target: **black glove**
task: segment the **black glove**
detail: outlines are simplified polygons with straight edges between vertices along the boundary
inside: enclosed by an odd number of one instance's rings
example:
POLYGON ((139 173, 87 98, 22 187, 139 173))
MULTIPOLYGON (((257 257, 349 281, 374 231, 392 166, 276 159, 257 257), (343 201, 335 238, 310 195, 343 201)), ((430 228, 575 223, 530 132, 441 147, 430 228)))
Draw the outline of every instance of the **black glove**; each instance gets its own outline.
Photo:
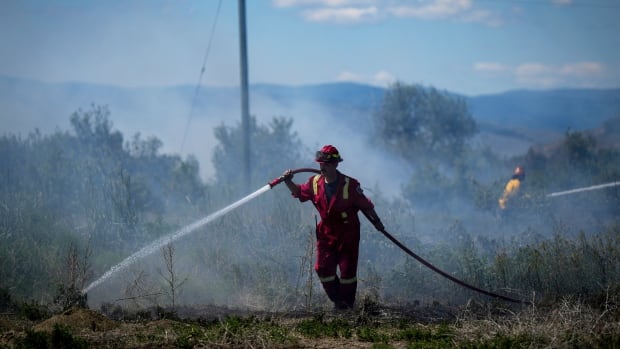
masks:
POLYGON ((280 178, 283 180, 281 181, 288 181, 292 180, 292 179, 294 175, 291 169, 287 169, 280 178))
POLYGON ((376 229, 380 231, 384 231, 385 229, 384 225, 383 224, 379 218, 377 218, 374 222, 373 220, 373 224, 376 229))

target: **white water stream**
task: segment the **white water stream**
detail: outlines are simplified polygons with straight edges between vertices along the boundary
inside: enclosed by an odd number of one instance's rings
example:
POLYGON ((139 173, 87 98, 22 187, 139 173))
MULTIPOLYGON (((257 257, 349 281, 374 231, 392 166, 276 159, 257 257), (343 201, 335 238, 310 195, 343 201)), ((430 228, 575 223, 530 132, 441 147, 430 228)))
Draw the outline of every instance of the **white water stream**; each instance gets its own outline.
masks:
POLYGON ((128 257, 118 264, 114 266, 100 277, 82 290, 82 293, 85 294, 117 273, 123 270, 138 260, 143 258, 159 250, 163 247, 193 232, 199 228, 228 213, 242 205, 250 201, 269 190, 272 187, 268 184, 245 197, 222 209, 186 226, 175 232, 160 238, 154 241, 128 257))
POLYGON ((597 185, 569 190, 565 191, 557 192, 552 193, 547 195, 547 197, 555 197, 559 196, 572 194, 585 191, 596 190, 614 186, 620 185, 620 182, 612 182, 604 184, 598 185, 597 185))

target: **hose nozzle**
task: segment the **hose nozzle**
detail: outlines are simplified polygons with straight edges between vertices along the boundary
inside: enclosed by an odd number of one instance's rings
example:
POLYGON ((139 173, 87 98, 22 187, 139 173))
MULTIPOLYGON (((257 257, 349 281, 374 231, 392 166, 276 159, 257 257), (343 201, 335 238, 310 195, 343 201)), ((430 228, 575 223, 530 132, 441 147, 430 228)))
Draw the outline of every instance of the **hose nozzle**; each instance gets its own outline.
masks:
POLYGON ((284 181, 284 176, 281 176, 274 179, 268 183, 270 187, 271 188, 272 188, 277 185, 284 181))
MULTIPOLYGON (((303 172, 318 173, 316 174, 320 173, 320 171, 316 169, 310 168, 300 168, 291 171, 291 175, 292 175, 303 172)), ((286 175, 281 175, 268 183, 271 189, 272 188, 281 183, 286 179, 286 175)))

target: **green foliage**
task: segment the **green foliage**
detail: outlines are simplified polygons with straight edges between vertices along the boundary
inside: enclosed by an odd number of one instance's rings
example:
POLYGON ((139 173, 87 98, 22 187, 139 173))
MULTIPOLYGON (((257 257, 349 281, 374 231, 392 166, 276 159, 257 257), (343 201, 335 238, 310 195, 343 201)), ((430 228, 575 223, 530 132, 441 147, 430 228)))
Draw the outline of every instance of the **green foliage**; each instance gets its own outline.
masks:
POLYGON ((361 326, 356 329, 356 333, 357 337, 360 341, 368 342, 381 343, 387 343, 389 339, 388 335, 379 331, 375 328, 367 326, 361 326))
MULTIPOLYGON (((449 234, 454 240, 449 243, 424 245, 408 244, 415 250, 423 251, 422 257, 444 271, 472 285, 518 299, 533 300, 555 300, 571 295, 578 295, 582 297, 595 297, 609 288, 620 284, 620 233, 616 225, 595 235, 588 235, 583 232, 572 238, 560 233, 561 226, 553 237, 513 237, 509 242, 471 235, 459 224, 453 226, 449 234)), ((453 284, 412 259, 403 257, 395 262, 389 262, 393 267, 384 270, 379 286, 381 300, 389 299, 404 304, 428 303, 438 299, 443 304, 462 304, 469 297, 482 297, 453 284)), ((359 268, 366 272, 363 264, 359 268)))
POLYGON ((16 306, 9 291, 6 289, 2 287, 0 287, 0 312, 5 312, 12 311, 15 307, 16 306))
POLYGON ((19 311, 23 316, 32 321, 38 321, 47 318, 49 315, 49 310, 45 306, 31 302, 26 302, 22 303, 19 307, 19 311))
MULTIPOLYGON (((250 120, 250 164, 252 176, 251 183, 265 183, 270 177, 280 175, 286 168, 293 168, 300 163, 300 159, 305 158, 300 154, 301 142, 296 133, 292 131, 292 119, 281 117, 274 117, 268 126, 258 125, 254 116, 250 120)), ((227 186, 240 187, 245 175, 243 163, 243 134, 241 126, 229 127, 223 125, 214 129, 215 137, 219 143, 213 154, 213 162, 216 172, 216 180, 218 184, 227 186)))
POLYGON ((426 207, 435 202, 446 202, 460 196, 469 196, 471 192, 470 179, 480 154, 473 153, 469 142, 478 131, 478 126, 469 112, 464 99, 430 88, 400 83, 396 83, 386 91, 382 104, 374 116, 376 131, 375 139, 389 153, 395 154, 413 168, 415 172, 403 188, 403 196, 415 204, 424 201, 426 207))
POLYGON ((304 320, 299 323, 296 327, 296 330, 304 336, 312 338, 321 338, 325 337, 336 338, 350 338, 352 334, 353 328, 350 323, 342 319, 338 318, 330 320, 325 320, 323 316, 320 314, 312 319, 304 320))
POLYGON ((84 340, 73 335, 68 327, 59 324, 55 324, 51 333, 29 329, 26 330, 26 335, 22 338, 18 338, 15 342, 15 347, 22 349, 43 349, 47 348, 60 349, 74 349, 89 348, 88 343, 84 340))
POLYGON ((378 136, 390 150, 413 162, 419 157, 434 156, 446 157, 453 159, 460 155, 467 140, 477 132, 477 126, 469 112, 463 99, 439 91, 434 88, 426 88, 419 86, 396 83, 386 91, 382 105, 375 117, 378 136))
POLYGON ((54 348, 78 349, 85 348, 89 347, 86 341, 82 339, 74 337, 69 328, 65 326, 59 324, 55 324, 52 331, 51 336, 51 347, 54 348))
POLYGON ((225 344, 234 347, 276 347, 290 345, 295 342, 288 329, 268 319, 260 319, 253 317, 245 317, 231 316, 219 321, 214 321, 203 325, 179 323, 174 327, 177 335, 176 345, 180 347, 186 347, 190 348, 202 344, 209 344, 216 343, 225 344))
POLYGON ((87 295, 82 293, 81 289, 77 289, 72 286, 67 286, 62 284, 58 284, 56 294, 54 298, 54 303, 58 305, 62 311, 69 309, 73 307, 87 308, 87 295))
POLYGON ((490 271, 497 285, 515 289, 524 289, 535 291, 544 297, 554 299, 573 294, 591 297, 601 292, 608 287, 620 284, 620 232, 616 226, 600 234, 588 237, 582 233, 575 239, 569 239, 561 235, 555 235, 552 239, 543 241, 535 245, 528 245, 515 248, 511 253, 499 253, 496 257, 490 271))
POLYGON ((492 349, 499 348, 503 349, 516 348, 541 347, 547 347, 549 340, 545 338, 534 337, 529 335, 509 335, 499 334, 490 339, 485 339, 474 341, 467 341, 461 344, 461 348, 482 349, 492 349))
MULTIPOLYGON (((573 132, 569 131, 558 145, 543 153, 531 148, 526 155, 517 160, 525 166, 527 173, 527 183, 531 190, 539 190, 558 191, 615 181, 620 177, 620 154, 617 150, 599 147, 596 140, 592 135, 581 132, 573 132)), ((611 191, 611 198, 618 199, 617 194, 611 191)))
POLYGON ((0 181, 0 279, 3 286, 10 286, 17 295, 51 300, 54 286, 59 282, 66 289, 61 293, 82 288, 93 271, 100 273, 101 264, 82 270, 83 275, 69 274, 71 280, 67 279, 68 266, 61 248, 68 245, 82 248, 88 240, 95 248, 92 252, 92 258, 97 261, 111 250, 123 255, 159 235, 170 226, 167 218, 192 215, 204 208, 207 188, 200 179, 197 160, 190 157, 186 162, 177 156, 158 155, 161 141, 153 138, 143 141, 138 134, 125 145, 122 133, 114 130, 106 107, 93 106, 88 110, 79 110, 71 116, 72 133, 58 131, 45 137, 36 131, 23 138, 12 135, 0 136, 0 160, 3 170, 0 181))
POLYGON ((27 329, 25 337, 16 339, 15 346, 18 349, 42 349, 49 348, 49 335, 44 332, 38 332, 31 329, 27 329))
POLYGON ((406 348, 447 348, 454 345, 453 339, 454 335, 454 330, 445 325, 440 325, 432 327, 417 325, 411 325, 399 330, 393 337, 394 340, 405 341, 408 343, 406 348))

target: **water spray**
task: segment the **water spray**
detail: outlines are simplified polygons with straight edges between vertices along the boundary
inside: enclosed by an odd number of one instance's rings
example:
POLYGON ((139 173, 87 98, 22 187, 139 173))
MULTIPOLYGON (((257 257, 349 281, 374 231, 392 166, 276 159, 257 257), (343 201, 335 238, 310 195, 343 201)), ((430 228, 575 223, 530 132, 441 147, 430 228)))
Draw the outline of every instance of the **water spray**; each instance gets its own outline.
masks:
MULTIPOLYGON (((268 191, 275 186, 283 181, 284 177, 281 176, 273 180, 266 185, 254 192, 224 208, 192 223, 171 234, 162 237, 156 240, 139 250, 111 268, 100 277, 82 290, 82 293, 85 294, 99 285, 117 273, 125 269, 137 261, 159 250, 163 247, 176 241, 183 237, 192 233, 209 223, 239 207, 268 191)), ((319 172, 318 170, 309 168, 302 168, 291 171, 293 174, 303 172, 319 172)))
POLYGON ((125 269, 136 261, 149 255, 191 233, 220 217, 226 214, 266 192, 272 188, 271 184, 267 184, 256 191, 220 210, 190 224, 173 233, 160 238, 154 241, 128 257, 121 262, 114 266, 100 277, 82 290, 82 293, 86 293, 105 281, 115 274, 125 269))
POLYGON ((555 197, 572 194, 581 192, 601 189, 615 186, 620 185, 620 182, 611 182, 605 184, 597 185, 586 187, 578 188, 570 190, 551 193, 546 195, 548 197, 555 197))

